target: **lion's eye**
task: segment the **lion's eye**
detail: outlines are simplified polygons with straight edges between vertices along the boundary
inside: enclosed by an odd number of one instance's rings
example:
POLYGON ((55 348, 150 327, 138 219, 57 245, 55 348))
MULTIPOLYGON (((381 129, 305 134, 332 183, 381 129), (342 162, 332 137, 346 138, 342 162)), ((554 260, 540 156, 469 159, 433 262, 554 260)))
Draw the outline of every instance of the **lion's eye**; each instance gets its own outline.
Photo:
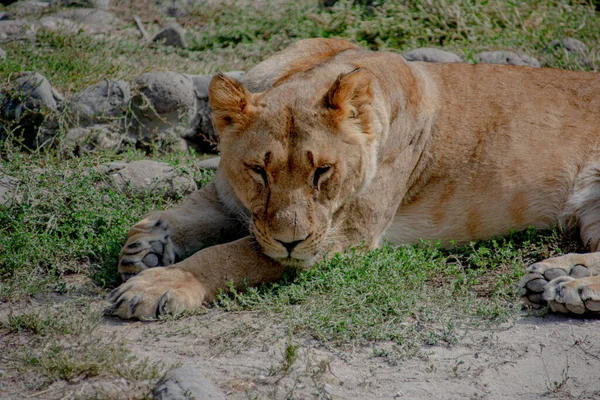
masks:
POLYGON ((267 176, 266 172, 264 168, 258 165, 251 165, 253 166, 249 166, 250 170, 256 175, 260 176, 262 179, 264 184, 266 185, 267 183, 267 176))
POLYGON ((331 166, 327 165, 323 165, 323 166, 317 168, 314 173, 313 180, 313 186, 317 188, 321 179, 325 175, 331 170, 331 166))

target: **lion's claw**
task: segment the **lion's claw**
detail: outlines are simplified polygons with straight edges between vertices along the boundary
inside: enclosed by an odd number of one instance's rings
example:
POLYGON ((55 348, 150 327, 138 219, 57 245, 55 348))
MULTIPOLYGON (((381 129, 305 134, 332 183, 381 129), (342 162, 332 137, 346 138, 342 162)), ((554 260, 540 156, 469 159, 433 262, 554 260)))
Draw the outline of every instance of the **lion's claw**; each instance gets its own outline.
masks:
POLYGON ((105 314, 127 319, 151 320, 167 314, 177 314, 184 311, 200 307, 204 298, 205 289, 190 272, 174 267, 167 268, 155 268, 146 270, 121 285, 109 293, 108 300, 112 302, 112 306, 105 310, 105 314))

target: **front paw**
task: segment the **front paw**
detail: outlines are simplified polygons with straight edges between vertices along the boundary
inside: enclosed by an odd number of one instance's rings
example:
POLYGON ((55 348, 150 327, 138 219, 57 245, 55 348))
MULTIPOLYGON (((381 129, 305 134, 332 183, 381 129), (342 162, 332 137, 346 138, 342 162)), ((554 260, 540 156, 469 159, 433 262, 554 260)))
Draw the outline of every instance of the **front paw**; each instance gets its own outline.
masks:
POLYGON ((202 284, 189 272, 177 267, 168 267, 147 269, 115 289, 109 295, 107 299, 113 303, 111 307, 106 310, 105 314, 115 316, 125 319, 151 320, 167 314, 178 314, 186 310, 198 309, 202 304, 206 292, 202 284))
POLYGON ((149 268, 172 265, 175 261, 175 253, 174 246, 171 240, 171 232, 167 221, 162 218, 153 218, 149 217, 137 223, 129 232, 128 239, 119 256, 118 269, 123 281, 126 281, 133 276, 149 268))

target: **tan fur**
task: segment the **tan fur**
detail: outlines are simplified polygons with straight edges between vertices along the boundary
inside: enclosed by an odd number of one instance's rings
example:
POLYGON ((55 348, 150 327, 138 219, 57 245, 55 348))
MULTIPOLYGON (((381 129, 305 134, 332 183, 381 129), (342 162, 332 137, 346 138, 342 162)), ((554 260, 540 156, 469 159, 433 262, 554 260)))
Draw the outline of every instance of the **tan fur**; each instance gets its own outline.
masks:
MULTIPOLYGON (((580 227, 582 237, 594 252, 600 244, 600 78, 594 73, 489 65, 408 63, 397 54, 365 51, 341 40, 313 39, 299 42, 250 70, 241 83, 220 74, 214 78, 210 87, 210 102, 216 127, 220 135, 221 164, 215 181, 175 208, 152 214, 133 228, 118 265, 122 274, 144 271, 153 259, 167 266, 174 256, 183 260, 171 267, 143 272, 113 292, 113 313, 124 318, 151 318, 165 310, 176 311, 213 300, 216 292, 231 280, 238 288, 278 279, 286 268, 307 268, 329 254, 362 243, 369 249, 378 246, 384 237, 396 243, 416 243, 421 239, 464 242, 483 239, 528 227, 547 228, 560 223, 580 227), (176 280, 171 270, 189 271, 176 280)), ((600 297, 600 253, 552 259, 532 266, 521 284, 524 301, 535 306, 549 302, 554 310, 572 312, 598 312, 600 297)))

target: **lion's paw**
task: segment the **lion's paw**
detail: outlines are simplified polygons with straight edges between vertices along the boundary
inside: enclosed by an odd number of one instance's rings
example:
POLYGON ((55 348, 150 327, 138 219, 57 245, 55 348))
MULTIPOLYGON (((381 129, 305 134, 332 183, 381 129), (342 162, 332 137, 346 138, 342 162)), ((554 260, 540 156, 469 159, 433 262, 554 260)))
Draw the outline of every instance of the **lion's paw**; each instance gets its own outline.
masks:
POLYGON ((205 291, 203 285, 189 272, 175 267, 147 269, 115 289, 108 296, 108 300, 114 304, 105 311, 105 314, 127 319, 151 320, 167 314, 178 314, 186 310, 191 310, 201 307, 205 291))
POLYGON ((569 276, 561 276, 550 281, 544 290, 543 297, 548 303, 554 312, 582 314, 586 312, 596 313, 600 312, 600 280, 598 276, 594 277, 575 279, 569 276))
POLYGON ((586 266, 576 262, 572 254, 549 259, 530 265, 527 269, 527 274, 519 281, 520 294, 525 304, 535 308, 539 308, 547 304, 544 294, 548 283, 558 278, 566 278, 577 279, 591 276, 592 272, 586 266))
POLYGON ((175 253, 174 246, 170 238, 171 234, 167 221, 160 218, 147 218, 137 223, 130 231, 128 239, 120 254, 118 265, 118 269, 123 281, 127 281, 128 279, 149 268, 172 265, 175 261, 175 253))

